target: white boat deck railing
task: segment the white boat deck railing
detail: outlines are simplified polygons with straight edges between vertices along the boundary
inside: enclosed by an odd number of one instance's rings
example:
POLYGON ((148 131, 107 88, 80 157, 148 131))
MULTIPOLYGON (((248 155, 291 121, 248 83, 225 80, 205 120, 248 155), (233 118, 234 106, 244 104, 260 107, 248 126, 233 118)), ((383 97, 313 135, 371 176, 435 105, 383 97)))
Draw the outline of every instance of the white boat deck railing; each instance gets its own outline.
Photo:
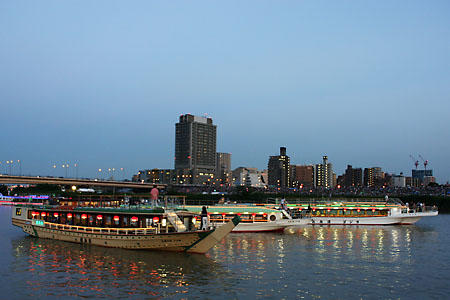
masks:
POLYGON ((158 232, 158 228, 114 228, 92 227, 81 226, 62 224, 48 222, 44 222, 45 228, 60 230, 67 231, 73 231, 81 233, 101 234, 118 235, 141 235, 154 234, 158 232))
POLYGON ((429 212, 437 212, 438 210, 439 209, 435 206, 423 206, 425 207, 420 207, 405 209, 401 212, 404 213, 412 213, 429 212))

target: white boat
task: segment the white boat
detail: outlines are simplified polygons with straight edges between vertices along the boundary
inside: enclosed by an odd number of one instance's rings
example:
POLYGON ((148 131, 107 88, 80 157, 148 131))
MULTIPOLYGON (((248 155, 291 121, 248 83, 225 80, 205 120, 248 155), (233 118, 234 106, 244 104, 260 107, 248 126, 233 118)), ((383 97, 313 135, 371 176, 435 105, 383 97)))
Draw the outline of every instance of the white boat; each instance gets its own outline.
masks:
POLYGON ((365 201, 351 202, 339 201, 315 203, 291 204, 289 206, 291 210, 295 210, 306 215, 311 216, 310 225, 384 225, 407 224, 414 224, 423 217, 435 216, 439 214, 436 207, 430 207, 422 206, 417 209, 411 209, 399 200, 394 199, 385 201, 373 201, 369 200, 365 201))
MULTIPOLYGON (((288 227, 308 225, 311 221, 309 218, 292 218, 290 214, 284 210, 275 209, 257 205, 225 205, 221 206, 213 206, 207 207, 208 213, 208 219, 211 226, 218 227, 231 221, 235 215, 240 216, 241 222, 234 228, 232 232, 269 232, 282 231, 288 227)), ((203 206, 195 205, 186 205, 182 207, 188 211, 200 214, 203 206)))

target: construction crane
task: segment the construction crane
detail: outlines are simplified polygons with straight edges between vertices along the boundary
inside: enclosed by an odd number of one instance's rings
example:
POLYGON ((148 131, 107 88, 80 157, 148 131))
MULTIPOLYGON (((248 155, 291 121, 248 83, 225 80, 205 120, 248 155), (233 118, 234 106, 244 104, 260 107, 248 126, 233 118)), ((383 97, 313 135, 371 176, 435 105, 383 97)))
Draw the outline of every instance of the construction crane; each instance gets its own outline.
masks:
POLYGON ((425 172, 429 161, 424 159, 419 153, 419 157, 422 161, 424 166, 425 172))
POLYGON ((416 170, 417 170, 419 163, 419 161, 415 159, 411 154, 410 157, 414 162, 414 163, 416 170))

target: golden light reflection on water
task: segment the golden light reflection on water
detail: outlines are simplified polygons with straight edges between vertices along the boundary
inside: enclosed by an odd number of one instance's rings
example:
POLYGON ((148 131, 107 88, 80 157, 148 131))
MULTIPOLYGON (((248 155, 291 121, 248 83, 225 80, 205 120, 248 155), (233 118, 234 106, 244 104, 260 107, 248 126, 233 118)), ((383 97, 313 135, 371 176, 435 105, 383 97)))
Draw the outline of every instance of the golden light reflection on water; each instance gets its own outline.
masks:
POLYGON ((64 295, 82 295, 88 297, 105 297, 114 296, 113 291, 118 290, 129 295, 142 295, 163 297, 170 293, 174 295, 187 293, 189 285, 199 284, 223 273, 220 266, 205 255, 192 255, 181 253, 138 251, 106 248, 68 243, 50 240, 28 237, 12 241, 12 249, 17 260, 27 257, 26 265, 21 264, 19 272, 26 272, 31 279, 26 281, 30 296, 43 289, 52 291, 54 297, 58 295, 58 289, 64 295))

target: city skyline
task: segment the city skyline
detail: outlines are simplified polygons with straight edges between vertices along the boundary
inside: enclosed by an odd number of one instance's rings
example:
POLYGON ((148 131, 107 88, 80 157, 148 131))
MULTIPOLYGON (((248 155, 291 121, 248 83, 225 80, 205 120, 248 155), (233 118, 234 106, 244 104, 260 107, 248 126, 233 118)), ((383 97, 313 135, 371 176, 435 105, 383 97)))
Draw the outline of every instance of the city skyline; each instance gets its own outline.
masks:
MULTIPOLYGON (((216 154, 228 155, 231 163, 231 153, 224 153, 215 151, 216 147, 215 142, 211 145, 205 145, 201 144, 209 139, 216 140, 216 136, 217 124, 213 125, 213 121, 211 117, 197 116, 190 114, 181 114, 179 120, 175 125, 175 150, 175 155, 174 168, 162 168, 153 166, 146 168, 140 168, 134 171, 130 171, 132 175, 128 178, 128 172, 125 172, 126 168, 122 167, 111 167, 95 169, 95 178, 101 178, 130 179, 143 170, 153 170, 157 169, 162 170, 195 170, 196 163, 192 164, 195 159, 191 159, 194 149, 204 161, 205 158, 197 145, 193 147, 191 139, 199 134, 206 134, 206 126, 196 132, 200 129, 195 129, 195 135, 193 131, 193 125, 209 126, 213 128, 213 137, 210 132, 205 136, 205 140, 200 139, 200 145, 207 148, 215 153, 214 158, 216 168, 218 164, 216 154), (185 144, 184 149, 180 152, 186 156, 181 167, 177 167, 176 153, 181 150, 181 141, 185 144)), ((321 162, 317 163, 304 163, 302 164, 290 163, 290 157, 286 155, 286 147, 281 146, 280 149, 280 156, 269 155, 268 164, 262 168, 255 168, 256 170, 265 171, 270 170, 271 160, 278 157, 287 158, 287 163, 283 172, 289 173, 290 167, 305 167, 309 166, 317 170, 312 174, 315 174, 313 180, 318 186, 322 186, 321 179, 321 168, 328 165, 328 156, 324 155, 321 162)), ((414 172, 423 172, 430 171, 428 175, 434 178, 432 169, 429 166, 429 161, 425 160, 419 153, 418 157, 422 160, 422 164, 412 155, 408 155, 413 161, 415 168, 411 170, 412 175, 407 172, 401 171, 397 173, 389 171, 383 167, 365 166, 362 168, 377 168, 384 173, 394 175, 403 175, 406 177, 414 177, 414 172), (421 164, 425 169, 421 169, 421 164)), ((22 173, 22 160, 11 160, 4 162, 0 160, 0 174, 3 173, 11 175, 15 175, 32 174, 27 172, 22 173)), ((62 164, 56 163, 52 164, 53 172, 58 172, 60 166, 65 175, 61 177, 79 177, 79 163, 75 163, 63 162, 62 164)), ((353 166, 347 164, 347 168, 340 173, 331 167, 328 174, 324 177, 323 181, 330 182, 326 184, 327 188, 332 186, 332 180, 331 175, 337 176, 346 175, 348 168, 353 166)), ((254 166, 242 165, 231 167, 230 171, 234 171, 240 168, 249 168, 253 170, 254 166)), ((282 184, 284 188, 294 180, 287 175, 289 179, 284 179, 286 182, 282 184)), ((213 170, 211 164, 209 172, 215 172, 217 175, 217 170, 213 170)), ((46 174, 40 173, 39 175, 56 175, 54 174, 46 174)), ((193 140, 198 141, 196 136, 193 140)), ((363 178, 361 177, 361 184, 363 178)), ((269 181, 270 186, 270 176, 269 181)))
POLYGON ((173 168, 174 126, 179 114, 210 115, 217 126, 217 149, 233 155, 232 166, 266 168, 268 157, 277 153, 280 146, 288 148, 292 164, 318 164, 323 155, 327 155, 337 174, 342 174, 349 163, 356 168, 379 166, 387 172, 409 174, 415 167, 409 155, 423 155, 440 184, 450 181, 450 162, 446 154, 450 152, 449 86, 450 76, 448 1, 425 3, 419 1, 397 2, 381 1, 370 3, 301 2, 289 1, 284 3, 258 2, 199 3, 187 4, 137 2, 133 4, 104 1, 74 3, 47 1, 37 4, 14 1, 0 4, 0 34, 4 43, 0 50, 0 98, 4 108, 0 124, 3 130, 0 158, 3 171, 5 162, 21 160, 22 173, 63 175, 67 172, 93 178, 102 170, 125 168, 126 179, 141 168, 173 168), (69 169, 53 166, 70 163, 69 169))

